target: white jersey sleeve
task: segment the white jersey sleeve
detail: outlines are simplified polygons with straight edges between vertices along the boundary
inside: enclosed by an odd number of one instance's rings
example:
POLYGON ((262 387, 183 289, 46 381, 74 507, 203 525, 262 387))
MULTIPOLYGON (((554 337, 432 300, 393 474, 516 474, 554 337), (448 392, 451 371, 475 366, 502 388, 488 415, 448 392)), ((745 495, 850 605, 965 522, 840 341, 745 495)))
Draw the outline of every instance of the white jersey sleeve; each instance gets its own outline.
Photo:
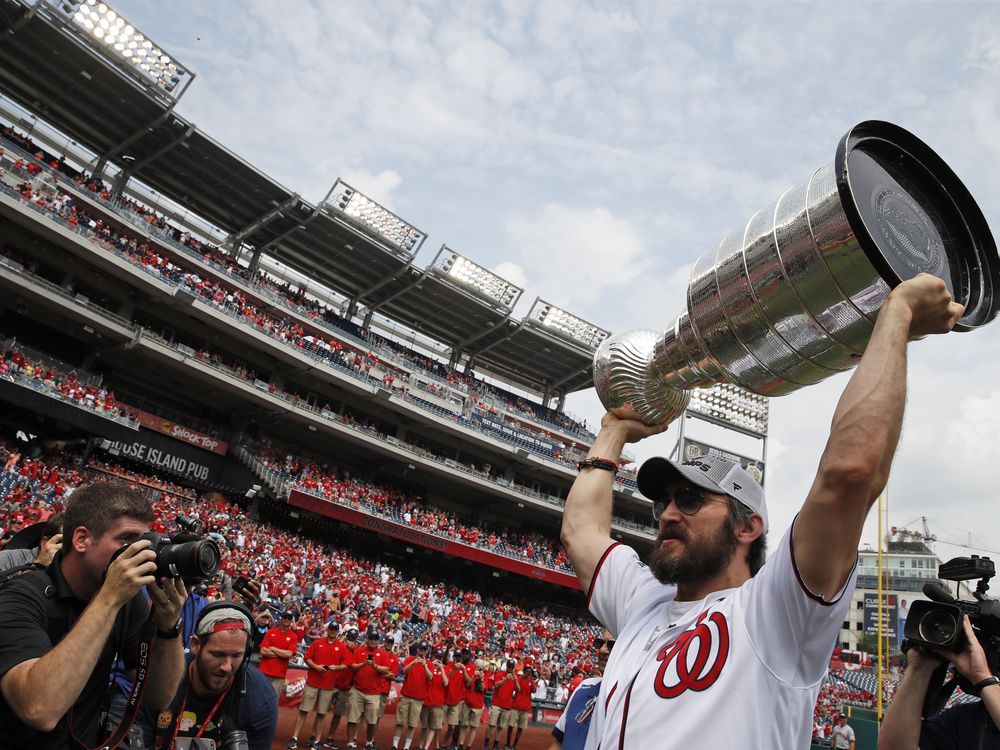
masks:
POLYGON ((641 561, 636 550, 616 542, 609 546, 595 568, 587 601, 588 608, 595 618, 616 637, 620 635, 627 621, 634 615, 637 608, 643 609, 673 596, 676 587, 663 585, 654 576, 645 563, 641 561))
POLYGON ((857 574, 856 563, 842 590, 831 602, 809 591, 796 569, 792 539, 794 522, 761 570, 741 589, 740 596, 743 600, 747 633, 761 659, 776 676, 790 685, 812 685, 822 678, 850 603, 846 593, 853 591, 857 574))

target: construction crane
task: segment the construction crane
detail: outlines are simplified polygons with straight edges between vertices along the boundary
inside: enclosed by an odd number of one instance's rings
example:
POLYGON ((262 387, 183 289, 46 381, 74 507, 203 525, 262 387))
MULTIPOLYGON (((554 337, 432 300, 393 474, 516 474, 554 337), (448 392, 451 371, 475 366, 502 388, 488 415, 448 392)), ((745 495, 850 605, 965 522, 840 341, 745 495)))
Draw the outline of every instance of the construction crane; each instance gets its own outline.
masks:
POLYGON ((931 542, 937 541, 936 535, 931 534, 929 528, 926 516, 921 516, 920 518, 910 522, 904 526, 892 526, 887 541, 931 542), (921 524, 921 531, 911 530, 918 520, 921 524))

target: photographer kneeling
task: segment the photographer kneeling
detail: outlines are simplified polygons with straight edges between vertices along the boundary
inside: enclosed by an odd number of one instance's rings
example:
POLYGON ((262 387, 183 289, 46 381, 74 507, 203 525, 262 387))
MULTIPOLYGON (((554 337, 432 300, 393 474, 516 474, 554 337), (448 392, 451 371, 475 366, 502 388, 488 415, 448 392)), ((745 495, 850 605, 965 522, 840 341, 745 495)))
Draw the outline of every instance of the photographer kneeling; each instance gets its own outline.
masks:
POLYGON ((102 737, 100 723, 111 699, 110 679, 112 666, 119 656, 130 670, 142 665, 145 676, 142 699, 148 705, 161 708, 169 703, 183 671, 183 656, 179 638, 179 612, 188 594, 181 581, 167 578, 156 579, 157 557, 145 535, 153 518, 152 507, 142 494, 123 484, 97 483, 78 489, 69 499, 64 515, 64 545, 50 566, 24 573, 0 588, 0 737, 6 746, 43 748, 94 747, 102 737), (141 590, 145 585, 153 603, 152 622, 149 605, 141 590), (139 647, 143 640, 149 644, 140 658, 139 647))
POLYGON ((908 664, 902 680, 882 723, 878 739, 878 750, 946 750, 1000 750, 1000 682, 993 674, 987 658, 968 617, 963 615, 965 646, 958 654, 941 650, 932 651, 916 645, 907 651, 908 664), (951 662, 959 674, 969 682, 978 693, 980 701, 958 704, 940 711, 921 721, 923 704, 934 673, 943 660, 951 662))
POLYGON ((245 607, 232 601, 219 601, 206 606, 198 616, 190 643, 190 657, 181 682, 169 706, 160 711, 143 708, 138 719, 145 748, 204 747, 248 747, 252 750, 270 750, 275 735, 278 713, 277 697, 267 678, 254 668, 248 668, 253 625, 251 612, 245 607), (178 742, 183 738, 196 738, 189 743, 178 742))

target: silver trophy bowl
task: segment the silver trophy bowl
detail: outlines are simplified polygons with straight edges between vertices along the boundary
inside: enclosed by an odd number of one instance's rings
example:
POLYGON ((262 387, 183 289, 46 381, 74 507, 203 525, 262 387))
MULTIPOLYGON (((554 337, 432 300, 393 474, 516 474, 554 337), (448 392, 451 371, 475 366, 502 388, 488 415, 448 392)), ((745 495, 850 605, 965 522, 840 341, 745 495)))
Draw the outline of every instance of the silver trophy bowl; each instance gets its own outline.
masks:
POLYGON ((925 144, 906 130, 886 122, 868 121, 856 125, 841 139, 833 161, 815 171, 805 183, 787 191, 697 260, 688 283, 686 309, 662 332, 630 331, 607 338, 594 355, 594 384, 605 408, 621 416, 638 416, 648 424, 670 422, 685 411, 691 389, 729 382, 764 396, 783 395, 855 366, 869 341, 879 310, 893 287, 923 271, 941 278, 966 312, 954 330, 969 331, 993 321, 1000 310, 1000 261, 994 240, 981 210, 955 173, 925 144))

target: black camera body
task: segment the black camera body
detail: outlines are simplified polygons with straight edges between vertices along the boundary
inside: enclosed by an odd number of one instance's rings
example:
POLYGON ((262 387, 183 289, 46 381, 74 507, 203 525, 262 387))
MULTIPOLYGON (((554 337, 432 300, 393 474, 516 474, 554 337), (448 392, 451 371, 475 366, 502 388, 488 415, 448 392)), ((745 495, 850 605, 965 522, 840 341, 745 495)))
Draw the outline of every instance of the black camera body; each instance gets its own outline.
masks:
POLYGON ((932 601, 915 601, 911 605, 904 629, 905 640, 910 644, 958 652, 966 646, 966 637, 962 622, 964 615, 968 615, 991 666, 996 667, 1000 659, 1000 602, 986 596, 990 579, 995 576, 995 567, 990 557, 973 556, 955 558, 939 566, 939 578, 956 581, 980 579, 972 600, 960 600, 936 583, 925 583, 923 591, 932 601))
MULTIPOLYGON (((213 576, 218 572, 221 562, 221 555, 217 544, 211 539, 198 538, 192 539, 193 534, 189 532, 181 532, 173 537, 155 532, 148 532, 139 539, 148 539, 151 543, 150 549, 156 554, 156 578, 183 578, 186 582, 196 581, 213 576)), ((130 545, 125 545, 115 552, 111 560, 112 562, 130 545)))

